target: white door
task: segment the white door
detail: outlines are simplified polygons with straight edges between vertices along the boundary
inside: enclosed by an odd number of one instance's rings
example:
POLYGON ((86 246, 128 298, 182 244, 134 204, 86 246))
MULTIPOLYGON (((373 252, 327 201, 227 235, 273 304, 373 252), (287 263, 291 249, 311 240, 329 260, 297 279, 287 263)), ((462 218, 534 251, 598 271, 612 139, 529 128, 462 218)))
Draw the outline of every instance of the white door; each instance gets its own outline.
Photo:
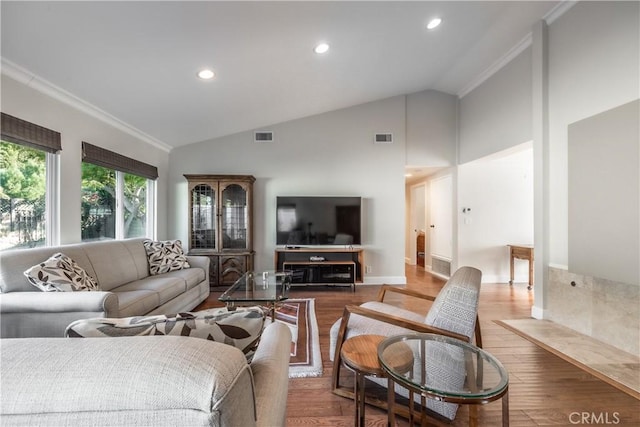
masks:
POLYGON ((431 217, 430 229, 431 245, 431 257, 443 258, 449 261, 452 259, 452 215, 453 211, 452 188, 452 175, 447 175, 430 181, 430 185, 431 201, 430 205, 431 217))
POLYGON ((425 211, 426 195, 425 196, 426 188, 425 184, 421 184, 411 187, 411 194, 410 219, 408 238, 409 240, 409 252, 408 257, 410 261, 410 265, 416 265, 417 261, 416 256, 416 244, 418 232, 425 231, 426 219, 425 211))

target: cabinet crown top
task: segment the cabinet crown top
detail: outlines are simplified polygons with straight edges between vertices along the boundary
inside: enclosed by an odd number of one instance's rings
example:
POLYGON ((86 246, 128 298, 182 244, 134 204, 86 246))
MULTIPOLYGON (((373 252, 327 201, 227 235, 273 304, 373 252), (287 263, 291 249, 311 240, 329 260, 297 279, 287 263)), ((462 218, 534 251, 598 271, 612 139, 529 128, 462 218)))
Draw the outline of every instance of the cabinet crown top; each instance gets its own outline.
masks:
POLYGON ((185 174, 183 175, 187 180, 194 181, 200 180, 204 180, 211 181, 209 180, 222 181, 246 181, 251 183, 255 182, 255 177, 251 175, 223 175, 201 174, 185 174))

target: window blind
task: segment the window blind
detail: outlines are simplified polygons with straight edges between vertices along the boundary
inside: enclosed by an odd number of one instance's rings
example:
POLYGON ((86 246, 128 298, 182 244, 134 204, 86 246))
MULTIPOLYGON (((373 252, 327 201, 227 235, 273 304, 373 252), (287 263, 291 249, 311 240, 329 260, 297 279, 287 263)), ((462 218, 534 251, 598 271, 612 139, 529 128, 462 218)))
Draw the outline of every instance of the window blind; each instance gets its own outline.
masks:
POLYGON ((6 141, 52 153, 56 153, 62 150, 60 133, 18 118, 5 113, 1 113, 1 138, 6 141))
POLYGON ((100 166, 143 177, 154 180, 158 178, 158 174, 157 167, 130 158, 111 151, 83 141, 82 144, 82 153, 83 161, 100 166))

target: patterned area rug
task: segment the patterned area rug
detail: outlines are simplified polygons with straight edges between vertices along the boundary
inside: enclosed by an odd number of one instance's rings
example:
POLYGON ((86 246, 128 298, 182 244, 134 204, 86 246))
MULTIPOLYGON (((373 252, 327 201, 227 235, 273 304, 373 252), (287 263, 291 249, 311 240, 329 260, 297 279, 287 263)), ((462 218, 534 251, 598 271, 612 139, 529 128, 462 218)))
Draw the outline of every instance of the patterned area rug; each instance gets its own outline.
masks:
POLYGON ((319 337, 317 321, 315 314, 315 303, 314 299, 290 299, 279 305, 276 312, 276 321, 284 323, 290 328, 292 336, 291 351, 291 355, 289 367, 289 378, 316 377, 321 376, 323 371, 319 342, 319 337))

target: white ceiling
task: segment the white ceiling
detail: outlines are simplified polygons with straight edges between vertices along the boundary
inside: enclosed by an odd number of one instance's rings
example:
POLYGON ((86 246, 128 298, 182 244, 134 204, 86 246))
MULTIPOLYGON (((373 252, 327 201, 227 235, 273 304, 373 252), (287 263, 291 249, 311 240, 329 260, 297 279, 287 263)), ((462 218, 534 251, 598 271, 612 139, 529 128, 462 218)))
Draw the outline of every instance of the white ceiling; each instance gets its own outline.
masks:
POLYGON ((213 1, 183 2, 150 1, 134 2, 17 2, 1 1, 1 53, 4 68, 26 70, 37 81, 56 86, 171 148, 397 95, 430 89, 457 95, 530 33, 532 26, 560 2, 523 1, 327 2, 217 2, 213 1), (212 67, 218 76, 212 81, 200 81, 195 72, 204 67, 212 67), (321 57, 311 49, 322 40, 330 44, 331 50, 321 57), (427 30, 424 25, 435 15, 444 20, 436 30, 427 30))

